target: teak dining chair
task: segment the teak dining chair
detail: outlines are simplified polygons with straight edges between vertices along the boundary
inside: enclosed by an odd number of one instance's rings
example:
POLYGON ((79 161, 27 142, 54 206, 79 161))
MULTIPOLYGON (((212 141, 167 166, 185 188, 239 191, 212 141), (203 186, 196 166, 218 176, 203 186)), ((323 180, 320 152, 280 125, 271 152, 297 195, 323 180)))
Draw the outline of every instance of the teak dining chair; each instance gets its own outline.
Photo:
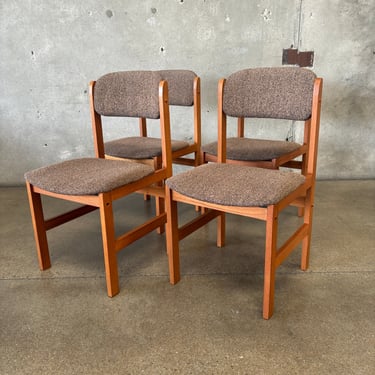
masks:
MULTIPOLYGON (((309 141, 308 138, 309 133, 306 121, 292 118, 286 113, 282 120, 305 121, 303 144, 287 140, 261 139, 245 137, 245 117, 240 112, 237 121, 237 137, 228 137, 226 141, 226 162, 230 163, 274 169, 279 169, 280 166, 285 167, 299 169, 305 174, 306 166, 306 155, 309 141)), ((251 90, 251 94, 253 98, 260 96, 258 101, 263 107, 272 106, 277 101, 279 95, 288 95, 286 92, 279 92, 277 80, 288 81, 290 93, 299 92, 309 82, 310 74, 308 70, 296 67, 283 67, 279 68, 257 68, 247 71, 246 75, 238 72, 235 75, 239 78, 236 80, 232 79, 230 84, 236 85, 237 92, 236 101, 241 97, 241 90, 246 89, 251 90), (239 77, 246 79, 246 82, 240 82, 239 77)), ((213 142, 202 146, 202 162, 218 162, 218 142, 213 142)), ((261 112, 256 108, 252 107, 253 113, 248 113, 247 118, 271 118, 266 112, 261 112)), ((288 108, 288 103, 284 103, 285 110, 288 108)), ((271 134, 273 125, 269 125, 271 134)), ((247 129, 249 124, 246 124, 247 129)))
POLYGON ((179 250, 179 242, 193 232, 217 217, 217 247, 223 247, 225 242, 225 213, 229 213, 254 218, 264 221, 266 225, 263 306, 263 318, 268 319, 272 316, 274 308, 274 297, 276 269, 301 242, 302 246, 301 270, 308 269, 313 211, 322 87, 322 80, 309 71, 304 71, 304 85, 296 85, 294 81, 290 81, 288 75, 284 76, 282 70, 270 68, 262 71, 268 75, 268 82, 256 80, 258 85, 262 85, 265 96, 269 90, 279 92, 271 105, 264 105, 262 94, 254 96, 254 70, 250 69, 241 71, 232 75, 227 79, 220 80, 218 90, 218 129, 219 133, 218 162, 205 164, 167 179, 166 204, 168 217, 167 226, 167 248, 169 260, 170 282, 175 285, 180 279, 179 250), (308 143, 306 147, 306 175, 295 172, 275 170, 241 165, 226 164, 226 134, 227 116, 242 117, 254 116, 254 112, 266 117, 295 119, 306 121, 306 129, 308 133, 308 143), (305 209, 302 223, 282 246, 277 246, 279 214, 291 203, 305 209), (199 216, 179 228, 178 222, 177 201, 205 208, 199 216))
MULTIPOLYGON (((200 79, 193 71, 187 70, 164 70, 158 71, 164 81, 168 81, 169 95, 169 106, 191 107, 194 108, 186 113, 192 117, 192 142, 184 140, 171 140, 172 154, 173 163, 191 166, 197 166, 200 164, 201 142, 201 110, 200 87, 200 79)), ((139 117, 140 136, 131 136, 104 142, 104 148, 101 147, 102 143, 97 141, 103 139, 102 127, 97 125, 95 117, 93 120, 93 129, 95 142, 96 156, 119 160, 131 160, 151 165, 156 169, 160 168, 162 160, 162 150, 160 138, 148 137, 147 124, 145 117, 139 117)), ((164 200, 159 195, 156 199, 156 209, 157 213, 164 212, 164 200)), ((172 132, 175 125, 172 123, 172 132)), ((150 195, 145 195, 146 200, 150 195)), ((162 227, 159 231, 163 231, 162 227)))
MULTIPOLYGON (((187 70, 163 70, 158 72, 164 80, 168 82, 169 98, 169 105, 174 106, 193 107, 193 120, 194 128, 192 129, 193 141, 191 144, 187 141, 183 140, 171 140, 173 163, 194 166, 200 165, 199 161, 201 141, 201 113, 200 90, 200 79, 194 72, 187 70), (186 158, 188 154, 193 154, 193 158, 186 158)), ((160 168, 162 151, 160 138, 149 137, 147 133, 147 125, 146 118, 139 117, 140 136, 122 138, 104 142, 104 150, 96 145, 96 152, 98 157, 103 157, 115 159, 126 159, 142 161, 155 166, 155 169, 160 168)), ((99 130, 94 122, 94 134, 99 130)), ((172 129, 175 124, 171 124, 172 129)))
MULTIPOLYGON (((66 161, 27 172, 25 176, 40 267, 43 271, 51 267, 47 238, 47 231, 99 208, 102 236, 106 279, 108 296, 112 297, 119 292, 119 284, 117 260, 117 252, 157 228, 165 224, 167 215, 163 212, 130 231, 119 236, 115 236, 113 209, 113 202, 134 192, 141 191, 146 192, 160 190, 160 194, 164 194, 164 188, 157 188, 157 184, 164 185, 164 180, 172 174, 168 94, 168 86, 159 73, 147 71, 109 73, 90 84, 91 99, 93 97, 92 115, 96 120, 96 125, 101 126, 102 116, 113 116, 160 119, 162 158, 161 166, 157 169, 143 164, 98 158, 83 158, 66 161), (78 208, 49 219, 44 218, 41 196, 47 196, 83 204, 78 208)), ((101 138, 95 140, 100 150, 105 149, 101 138)))

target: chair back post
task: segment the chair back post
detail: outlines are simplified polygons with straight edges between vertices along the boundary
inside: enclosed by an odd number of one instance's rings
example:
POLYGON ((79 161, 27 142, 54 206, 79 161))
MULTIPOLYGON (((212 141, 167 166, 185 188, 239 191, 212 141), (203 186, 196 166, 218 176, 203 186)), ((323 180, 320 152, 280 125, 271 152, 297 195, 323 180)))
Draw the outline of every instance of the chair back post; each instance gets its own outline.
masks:
POLYGON ((95 154, 97 158, 104 158, 104 141, 103 136, 101 116, 95 111, 94 100, 94 95, 95 85, 96 81, 91 81, 89 85, 89 97, 90 111, 92 123, 92 126, 94 141, 95 154))
POLYGON ((200 78, 195 76, 194 81, 194 89, 193 87, 194 93, 194 141, 196 145, 197 149, 196 156, 196 166, 201 164, 200 161, 201 138, 201 99, 200 78))
POLYGON ((318 143, 320 124, 321 100, 322 96, 322 78, 316 78, 314 84, 312 104, 312 111, 310 123, 310 132, 308 149, 307 170, 307 174, 312 175, 314 180, 316 176, 318 145, 318 143))
POLYGON ((141 118, 143 117, 139 118, 139 122, 140 136, 145 137, 147 137, 147 127, 146 118, 141 118))
POLYGON ((223 110, 223 97, 224 87, 226 80, 224 78, 219 80, 218 87, 218 163, 226 163, 226 153, 227 121, 227 117, 223 110))
POLYGON ((160 128, 162 140, 162 166, 166 171, 166 178, 171 177, 172 175, 172 157, 171 140, 170 117, 169 109, 168 90, 168 82, 164 80, 159 83, 159 97, 160 119, 160 128))
POLYGON ((240 138, 244 138, 244 117, 239 117, 237 120, 237 137, 240 138))

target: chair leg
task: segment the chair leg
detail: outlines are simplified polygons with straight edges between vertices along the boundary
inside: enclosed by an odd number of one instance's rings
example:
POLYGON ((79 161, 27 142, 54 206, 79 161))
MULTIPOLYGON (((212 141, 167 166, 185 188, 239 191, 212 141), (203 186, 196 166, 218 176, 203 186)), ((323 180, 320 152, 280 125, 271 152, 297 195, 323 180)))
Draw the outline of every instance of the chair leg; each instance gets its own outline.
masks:
MULTIPOLYGON (((301 173, 302 175, 306 176, 307 172, 307 154, 303 154, 302 158, 301 173)), ((304 217, 305 213, 305 211, 304 207, 299 207, 298 210, 298 217, 304 217)), ((309 134, 307 127, 306 123, 305 126, 305 134, 309 134)), ((309 142, 308 141, 306 138, 305 143, 309 142)))
MULTIPOLYGON (((155 196, 156 211, 156 215, 158 216, 165 212, 165 205, 164 198, 155 196)), ((165 231, 165 226, 164 224, 157 228, 157 233, 160 234, 164 233, 165 231)))
POLYGON ((309 263, 310 246, 312 229, 312 218, 313 214, 312 197, 312 187, 307 192, 305 199, 304 216, 304 223, 308 225, 308 232, 302 242, 301 270, 305 271, 308 269, 309 263))
POLYGON ((269 319, 273 316, 274 302, 275 280, 276 266, 275 261, 276 259, 277 243, 278 219, 278 215, 274 206, 269 206, 267 210, 266 233, 265 258, 264 279, 263 311, 263 319, 269 319))
MULTIPOLYGON (((156 196, 155 197, 155 206, 156 216, 158 216, 164 213, 165 211, 165 207, 164 198, 156 196)), ((162 161, 160 157, 155 157, 153 160, 154 169, 158 170, 163 167, 162 166, 162 161)), ((162 235, 165 231, 165 226, 164 224, 157 228, 157 233, 162 235)), ((163 182, 160 182, 156 185, 161 186, 165 185, 164 184, 163 182)))
POLYGON ((32 220, 35 240, 36 244, 39 264, 40 270, 45 270, 51 267, 51 264, 48 246, 46 230, 41 198, 41 195, 33 190, 33 186, 27 183, 27 189, 32 220))
POLYGON ((178 221, 177 202, 173 201, 171 196, 172 192, 167 186, 166 189, 166 197, 167 221, 166 241, 168 258, 169 265, 169 269, 170 283, 175 284, 179 282, 180 278, 179 250, 179 236, 178 221))
POLYGON ((226 217, 224 212, 221 212, 219 216, 217 218, 217 247, 219 247, 220 248, 225 246, 226 228, 226 217))
POLYGON ((117 257, 115 247, 115 235, 114 226, 113 211, 112 202, 108 194, 102 194, 100 202, 100 217, 101 221, 102 235, 104 258, 106 278, 107 290, 108 297, 112 297, 119 293, 119 283, 118 272, 117 257))

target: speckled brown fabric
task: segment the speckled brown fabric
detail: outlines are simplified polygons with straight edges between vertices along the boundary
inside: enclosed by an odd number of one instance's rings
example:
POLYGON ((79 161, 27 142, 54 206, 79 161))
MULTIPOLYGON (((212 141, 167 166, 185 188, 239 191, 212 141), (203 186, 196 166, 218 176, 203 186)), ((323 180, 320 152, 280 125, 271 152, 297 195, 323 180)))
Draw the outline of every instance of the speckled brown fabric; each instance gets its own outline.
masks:
POLYGON ((158 72, 162 75, 162 79, 168 81, 169 101, 169 105, 192 106, 194 102, 194 93, 193 95, 194 81, 196 75, 194 72, 187 70, 163 70, 158 72))
POLYGON ((98 79, 95 85, 95 91, 94 100, 95 110, 100 114, 104 116, 121 116, 132 117, 159 118, 159 113, 158 92, 159 84, 162 78, 159 72, 147 71, 125 71, 123 72, 116 72, 107 74, 98 79))
MULTIPOLYGON (((147 137, 129 137, 127 138, 123 138, 111 141, 105 143, 105 153, 112 156, 117 157, 133 159, 149 159, 158 156, 162 155, 161 139, 157 138, 147 137)), ((177 141, 171 140, 172 151, 176 151, 185 147, 189 146, 189 143, 184 141, 177 141)))
MULTIPOLYGON (((247 161, 264 161, 273 159, 298 149, 301 145, 297 143, 293 142, 269 140, 263 140, 244 138, 227 138, 227 148, 226 146, 227 159, 247 161)), ((217 155, 217 142, 213 142, 202 146, 202 151, 212 155, 217 155)))
POLYGON ((240 117, 275 118, 297 120, 307 120, 311 115, 312 98, 314 82, 316 77, 313 72, 307 69, 295 67, 276 67, 274 68, 258 68, 242 70, 232 74, 227 79, 224 87, 223 104, 223 110, 228 116, 240 117))
POLYGON ((213 203, 231 206, 254 207, 264 207, 271 204, 275 204, 292 192, 305 181, 305 177, 297 173, 236 165, 213 163, 205 164, 169 178, 166 183, 172 190, 193 198, 208 202, 213 203))
POLYGON ((30 171, 25 174, 25 179, 33 185, 48 191, 61 194, 74 195, 96 195, 103 192, 107 192, 119 187, 138 180, 154 172, 152 167, 144 164, 122 161, 94 158, 82 158, 62 162, 30 171))

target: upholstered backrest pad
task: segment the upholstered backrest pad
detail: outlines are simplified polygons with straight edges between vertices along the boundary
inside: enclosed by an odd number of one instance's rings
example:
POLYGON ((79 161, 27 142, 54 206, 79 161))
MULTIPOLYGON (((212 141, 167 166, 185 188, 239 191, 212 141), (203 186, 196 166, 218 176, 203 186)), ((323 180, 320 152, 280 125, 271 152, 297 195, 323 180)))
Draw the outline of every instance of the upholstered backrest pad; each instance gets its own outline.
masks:
POLYGON ((121 116, 132 117, 159 118, 159 111, 158 90, 159 84, 162 79, 160 73, 151 71, 125 71, 121 72, 116 72, 107 74, 98 79, 94 88, 94 102, 95 110, 100 114, 104 116, 121 116))
POLYGON ((259 68, 242 70, 232 74, 228 77, 224 86, 223 103, 223 112, 229 116, 238 117, 276 118, 280 119, 303 120, 308 119, 311 115, 312 100, 314 81, 316 77, 312 71, 306 69, 295 67, 278 67, 274 68, 259 68))
POLYGON ((194 82, 196 75, 194 72, 187 70, 163 70, 158 72, 162 75, 162 79, 168 81, 169 105, 189 106, 193 105, 194 101, 194 96, 193 92, 194 82))

